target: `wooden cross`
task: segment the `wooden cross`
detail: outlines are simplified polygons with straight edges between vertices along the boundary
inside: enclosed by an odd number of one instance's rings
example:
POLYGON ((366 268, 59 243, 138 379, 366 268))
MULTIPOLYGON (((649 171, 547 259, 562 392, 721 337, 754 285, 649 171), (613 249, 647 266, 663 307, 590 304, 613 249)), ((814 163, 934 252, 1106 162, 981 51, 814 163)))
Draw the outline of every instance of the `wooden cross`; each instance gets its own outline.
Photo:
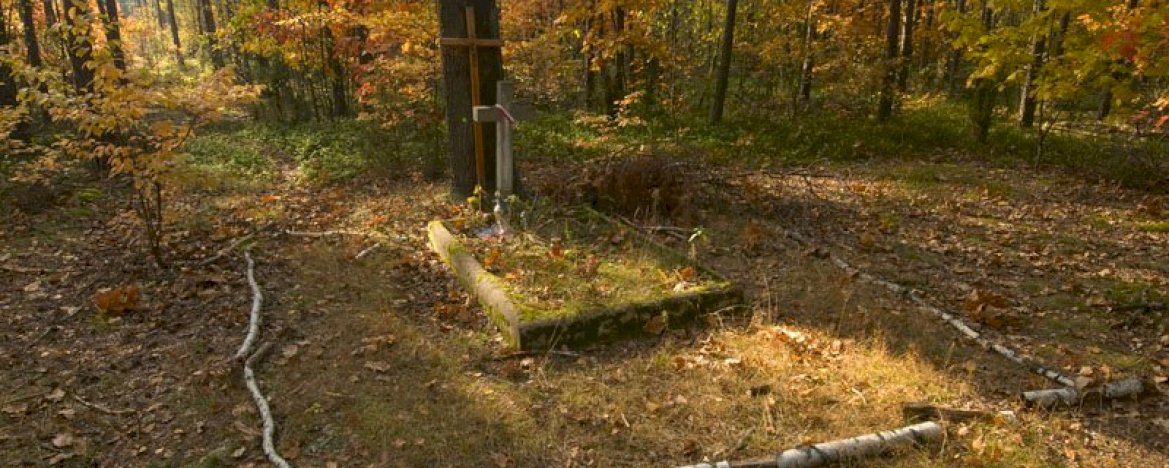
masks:
MULTIPOLYGON (((502 39, 478 38, 476 32, 474 7, 468 6, 466 10, 465 18, 467 34, 467 38, 440 38, 438 41, 440 46, 454 46, 467 47, 469 52, 469 62, 471 93, 471 106, 480 106, 482 102, 480 94, 478 57, 478 47, 503 47, 502 39)), ((482 127, 480 123, 472 123, 475 148, 477 184, 484 186, 485 176, 485 163, 482 127)))
POLYGON ((496 196, 497 202, 504 200, 513 193, 514 185, 513 177, 514 173, 511 142, 512 125, 519 120, 526 120, 530 110, 513 104, 514 87, 510 81, 500 80, 497 84, 497 104, 493 106, 474 106, 473 111, 473 121, 478 122, 496 122, 497 144, 496 172, 497 190, 496 196))

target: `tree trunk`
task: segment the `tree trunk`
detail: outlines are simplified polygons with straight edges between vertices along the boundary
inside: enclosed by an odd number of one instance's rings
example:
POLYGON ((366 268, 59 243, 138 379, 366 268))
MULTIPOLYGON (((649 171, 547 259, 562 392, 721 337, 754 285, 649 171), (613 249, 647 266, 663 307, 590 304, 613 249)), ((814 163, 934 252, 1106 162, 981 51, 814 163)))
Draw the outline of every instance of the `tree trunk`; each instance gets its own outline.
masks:
POLYGON ((153 4, 156 16, 158 26, 160 31, 166 31, 167 23, 167 19, 162 10, 161 5, 161 0, 153 0, 153 4))
POLYGON ((882 121, 889 119, 892 115, 895 99, 895 91, 894 86, 897 80, 898 70, 897 64, 899 53, 899 38, 901 18, 901 0, 888 0, 888 22, 886 28, 886 43, 884 75, 880 92, 877 117, 882 121))
POLYGON ((727 0, 727 9, 716 79, 716 85, 709 115, 710 123, 719 123, 723 116, 725 100, 729 76, 731 57, 734 39, 735 17, 738 0, 727 0))
POLYGON ((595 59, 595 55, 592 46, 588 44, 588 40, 589 34, 595 34, 593 31, 593 18, 589 17, 584 24, 584 29, 581 40, 581 46, 584 57, 584 82, 583 105, 586 110, 592 109, 594 99, 593 95, 596 79, 596 74, 593 69, 593 63, 595 59))
POLYGON ((105 27, 106 42, 111 54, 115 67, 123 72, 126 72, 126 60, 122 42, 120 35, 120 30, 118 6, 118 0, 96 0, 100 11, 104 17, 103 23, 105 27))
POLYGON ((55 5, 53 0, 43 0, 43 6, 45 14, 46 22, 46 27, 50 27, 57 24, 57 17, 55 5))
POLYGON ((170 32, 175 51, 176 62, 180 69, 185 67, 185 64, 182 46, 180 39, 177 18, 175 12, 175 0, 167 0, 167 14, 170 32))
MULTIPOLYGON (((473 132, 469 54, 468 47, 443 46, 442 51, 443 80, 446 100, 446 116, 451 165, 453 177, 451 195, 454 200, 460 200, 472 195, 477 184, 481 184, 486 193, 495 193, 495 170, 484 170, 484 180, 477 182, 476 152, 473 132)), ((500 38, 499 13, 494 0, 441 0, 437 3, 441 37, 456 38, 467 37, 465 16, 466 6, 474 7, 476 35, 480 38, 500 38)), ((502 60, 500 47, 481 47, 477 50, 479 69, 478 92, 481 97, 481 105, 495 105, 496 83, 502 76, 502 60)), ((485 168, 493 168, 495 164, 495 135, 494 124, 480 123, 482 131, 483 156, 485 168)))
POLYGON ((900 93, 906 93, 908 90, 908 79, 913 52, 913 39, 916 20, 916 16, 917 5, 915 0, 906 0, 900 48, 900 61, 898 75, 898 89, 900 93))
POLYGON ((807 107, 811 102, 811 94, 814 66, 814 61, 813 42, 815 35, 816 23, 816 19, 814 11, 814 0, 808 0, 807 5, 805 21, 805 28, 802 46, 803 50, 803 62, 801 68, 799 87, 798 93, 799 97, 799 101, 802 106, 807 107))
POLYGON ((76 0, 64 9, 64 19, 67 27, 63 28, 67 54, 71 65, 73 85, 76 91, 80 93, 93 91, 94 71, 86 66, 92 59, 92 34, 87 18, 90 13, 88 2, 76 0))
MULTIPOLYGON (((1019 116, 1019 125, 1023 128, 1029 128, 1033 126, 1037 104, 1035 89, 1037 79, 1043 64, 1046 41, 1046 35, 1036 33, 1032 39, 1031 53, 1032 57, 1032 62, 1028 67, 1021 91, 1021 98, 1019 116)), ((1044 6, 1044 0, 1034 0, 1034 8, 1033 12, 1036 16, 1042 13, 1044 6)))
POLYGON ((204 35, 210 58, 214 69, 221 69, 226 65, 216 37, 217 29, 215 19, 210 0, 197 0, 204 35))
MULTIPOLYGON (((957 95, 963 81, 960 76, 961 64, 961 50, 953 47, 949 54, 947 63, 945 80, 946 80, 948 91, 951 95, 957 95)), ((966 9, 966 0, 955 0, 955 6, 956 12, 960 15, 964 14, 966 9)), ((957 37, 952 33, 950 37, 951 42, 957 37)))
POLYGON ((32 0, 20 0, 20 14, 24 36, 24 41, 26 48, 26 55, 28 64, 33 67, 40 67, 42 63, 34 16, 34 10, 32 0))

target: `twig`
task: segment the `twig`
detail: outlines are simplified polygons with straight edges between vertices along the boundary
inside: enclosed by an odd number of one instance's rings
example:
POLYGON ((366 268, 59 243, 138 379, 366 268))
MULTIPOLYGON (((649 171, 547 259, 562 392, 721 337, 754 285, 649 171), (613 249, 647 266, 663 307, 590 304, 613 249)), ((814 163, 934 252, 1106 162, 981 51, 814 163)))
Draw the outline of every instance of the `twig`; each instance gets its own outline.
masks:
POLYGON ((20 396, 10 398, 0 403, 0 407, 21 401, 38 397, 43 395, 43 392, 39 391, 37 392, 28 394, 20 396))
POLYGON ((47 274, 65 272, 73 271, 68 269, 61 270, 57 269, 33 268, 10 264, 0 264, 0 270, 3 270, 16 273, 24 273, 47 274))
POLYGON ((261 321, 260 311, 263 299, 262 293, 254 277, 254 262, 249 251, 245 251, 245 258, 247 262, 247 280, 253 292, 253 301, 250 313, 250 318, 248 332, 243 342, 234 357, 237 360, 244 360, 249 354, 257 336, 261 321))
POLYGON ((305 237, 316 238, 338 236, 346 235, 349 236, 367 236, 371 234, 358 231, 337 230, 321 231, 307 231, 285 230, 284 233, 291 236, 298 237, 305 237))
POLYGON ((197 265, 201 267, 209 265, 213 263, 243 244, 254 238, 262 229, 248 234, 237 239, 225 247, 216 252, 216 254, 201 261, 197 265))
POLYGON ((236 355, 237 360, 247 355, 243 368, 245 384, 251 394, 261 416, 263 425, 263 436, 262 447, 270 462, 280 468, 291 468, 290 464, 279 455, 275 448, 273 440, 275 425, 268 402, 258 387, 252 367, 256 360, 264 354, 270 345, 266 343, 254 353, 250 353, 260 326, 260 311, 263 299, 263 295, 254 277, 254 262, 249 251, 245 251, 245 258, 248 264, 247 278, 253 294, 253 303, 251 311, 251 318, 247 335, 236 355))
POLYGON ((354 256, 354 260, 359 260, 383 245, 379 242, 378 242, 364 249, 354 256))
POLYGON ((118 410, 114 410, 95 403, 89 402, 80 397, 79 395, 73 394, 73 399, 85 406, 110 415, 121 415, 134 413, 138 410, 132 409, 118 410))
POLYGON ((550 355, 573 358, 577 358, 581 356, 581 354, 575 352, 558 350, 547 350, 543 351, 519 351, 498 356, 491 359, 494 361, 500 361, 518 358, 540 356, 546 356, 550 355))

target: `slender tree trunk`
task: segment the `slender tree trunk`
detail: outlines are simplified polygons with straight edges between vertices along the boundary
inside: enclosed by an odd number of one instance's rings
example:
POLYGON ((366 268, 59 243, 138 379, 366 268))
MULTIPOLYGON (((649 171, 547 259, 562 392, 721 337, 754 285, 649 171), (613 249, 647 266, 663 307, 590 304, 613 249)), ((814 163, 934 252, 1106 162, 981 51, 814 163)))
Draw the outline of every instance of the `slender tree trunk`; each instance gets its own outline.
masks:
POLYGON ((43 0, 43 7, 45 15, 46 21, 46 27, 50 27, 57 24, 57 14, 55 5, 53 0, 43 0))
POLYGON ((185 66, 184 56, 179 34, 179 28, 176 14, 175 13, 175 0, 167 0, 167 15, 172 42, 175 49, 175 56, 177 64, 180 68, 184 68, 185 66))
POLYGON ((92 33, 86 18, 90 13, 89 4, 81 0, 75 0, 64 9, 64 19, 66 23, 64 35, 67 53, 71 67, 73 84, 76 91, 80 93, 93 91, 94 71, 86 66, 92 59, 92 33))
POLYGON ((719 57, 718 70, 716 78, 715 89, 709 115, 709 122, 714 123, 720 122, 723 116, 734 40, 735 18, 738 0, 727 0, 727 11, 719 57))
MULTIPOLYGON (((18 90, 12 68, 5 62, 0 62, 0 107, 14 107, 18 104, 17 97, 18 90)), ((7 22, 9 17, 8 13, 0 4, 0 50, 7 50, 11 41, 10 33, 11 29, 7 22)), ((2 135, 7 137, 10 135, 2 135)))
POLYGON ((814 57, 813 42, 815 37, 816 23, 816 18, 814 10, 814 0, 808 0, 806 8, 804 35, 802 46, 803 52, 803 62, 801 68, 799 87, 798 93, 800 102, 802 106, 807 107, 811 102, 811 94, 813 78, 814 64, 814 57))
MULTIPOLYGON (((451 165, 453 177, 451 195, 454 200, 461 200, 471 195, 477 183, 476 153, 472 127, 472 114, 469 52, 467 47, 447 47, 442 48, 443 77, 446 101, 446 116, 451 165)), ((476 35, 480 38, 500 38, 499 13, 494 0, 440 0, 437 5, 441 37, 459 38, 467 36, 465 12, 467 6, 474 7, 476 35)), ((496 82, 502 78, 502 60, 500 47, 481 47, 477 50, 479 67, 479 94, 482 100, 481 105, 493 105, 496 101, 496 82)), ((494 193, 496 184, 495 177, 495 134, 494 125, 482 122, 482 138, 485 170, 482 185, 487 194, 494 193)))
POLYGON ((884 74, 879 100, 877 118, 882 121, 886 120, 892 116, 895 100, 895 88, 898 72, 899 38, 901 18, 901 0, 888 0, 888 22, 886 28, 886 44, 884 74))
MULTIPOLYGON (((956 48, 951 48, 947 62, 945 79, 949 94, 953 95, 957 95, 963 81, 960 76, 962 51, 956 48)), ((966 9, 966 0, 955 0, 955 10, 960 15, 964 14, 966 9)), ((954 33, 949 35, 951 43, 957 37, 954 33)))
POLYGON ((913 53, 913 38, 916 19, 917 4, 915 0, 905 0, 905 6, 904 19, 901 38, 900 49, 901 54, 898 75, 898 92, 903 93, 908 92, 908 81, 913 53))
POLYGON ((166 31, 167 23, 167 19, 163 12, 161 7, 160 0, 153 0, 153 4, 156 16, 157 23, 160 31, 166 31))
MULTIPOLYGON (((321 33, 325 50, 331 92, 333 117, 347 117, 349 113, 345 81, 346 75, 343 64, 337 54, 333 34, 328 25, 322 25, 321 33)), ((321 2, 320 5, 324 8, 328 8, 328 2, 321 2)))
POLYGON ((584 29, 581 40, 581 47, 584 57, 584 84, 583 105, 586 110, 593 108, 594 95, 593 95, 596 79, 596 74, 594 71, 594 62, 595 58, 593 48, 588 42, 588 38, 590 34, 595 34, 593 27, 594 20, 591 16, 585 20, 584 29))
POLYGON ((26 55, 28 64, 33 67, 39 67, 42 65, 40 48, 38 40, 34 15, 34 6, 31 0, 19 0, 20 14, 24 36, 24 41, 26 48, 26 55))
MULTIPOLYGON (((1045 50, 1046 38, 1044 34, 1036 33, 1032 39, 1031 53, 1032 57, 1032 62, 1028 67, 1021 91, 1021 98, 1019 116, 1019 125, 1023 128, 1029 128, 1033 127, 1037 103, 1034 88, 1043 64, 1045 50)), ((1034 0, 1033 14, 1037 15, 1042 14, 1044 7, 1044 0, 1034 0)))

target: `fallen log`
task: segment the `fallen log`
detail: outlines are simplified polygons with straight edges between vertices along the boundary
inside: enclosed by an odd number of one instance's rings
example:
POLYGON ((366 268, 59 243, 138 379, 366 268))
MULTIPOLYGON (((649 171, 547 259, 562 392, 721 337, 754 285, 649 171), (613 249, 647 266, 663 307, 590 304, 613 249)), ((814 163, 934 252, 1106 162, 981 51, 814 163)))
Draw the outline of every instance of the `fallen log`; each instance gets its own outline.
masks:
POLYGON ((772 458, 737 462, 722 461, 715 463, 704 463, 683 466, 678 468, 779 468, 812 467, 855 460, 887 452, 893 448, 910 446, 935 441, 942 439, 944 431, 941 425, 935 422, 925 422, 888 431, 879 432, 855 437, 789 449, 772 458))
POLYGON ((1081 389, 1069 387, 1028 391, 1021 393, 1021 400, 1029 407, 1047 409, 1059 407, 1072 407, 1094 402, 1100 402, 1117 399, 1139 396, 1145 392, 1146 388, 1142 380, 1134 377, 1098 386, 1081 389))

